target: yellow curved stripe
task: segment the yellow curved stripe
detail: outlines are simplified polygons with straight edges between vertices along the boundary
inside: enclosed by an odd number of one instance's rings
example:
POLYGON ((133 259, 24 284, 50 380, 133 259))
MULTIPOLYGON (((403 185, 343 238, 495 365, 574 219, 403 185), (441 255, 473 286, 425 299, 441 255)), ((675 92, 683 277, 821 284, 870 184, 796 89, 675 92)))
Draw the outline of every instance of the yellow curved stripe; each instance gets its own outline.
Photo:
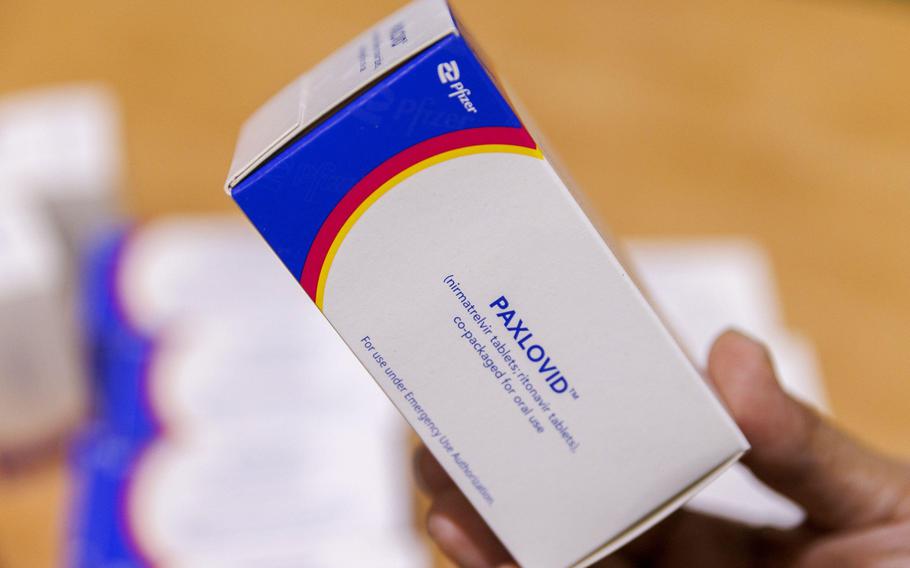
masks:
POLYGON ((336 236, 326 255, 325 261, 321 269, 317 286, 315 302, 319 309, 323 310, 323 305, 325 286, 334 258, 340 246, 355 223, 381 196, 406 179, 423 170, 439 163, 463 156, 484 153, 508 153, 524 155, 540 159, 544 157, 538 148, 530 148, 506 144, 487 144, 466 147, 452 150, 433 156, 415 164, 392 177, 373 192, 353 213, 346 221, 336 236))

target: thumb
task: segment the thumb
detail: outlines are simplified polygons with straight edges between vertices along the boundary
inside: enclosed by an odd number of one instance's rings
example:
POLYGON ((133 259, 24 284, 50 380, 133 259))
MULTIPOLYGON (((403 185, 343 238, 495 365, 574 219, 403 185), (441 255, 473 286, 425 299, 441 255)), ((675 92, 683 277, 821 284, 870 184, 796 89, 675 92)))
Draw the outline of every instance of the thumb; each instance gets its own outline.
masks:
POLYGON ((743 461, 765 483, 793 499, 805 508, 810 522, 821 528, 851 528, 910 515, 910 468, 871 451, 850 438, 812 410, 787 394, 779 385, 769 355, 762 345, 737 332, 729 331, 717 338, 709 357, 708 374, 753 448, 743 461))

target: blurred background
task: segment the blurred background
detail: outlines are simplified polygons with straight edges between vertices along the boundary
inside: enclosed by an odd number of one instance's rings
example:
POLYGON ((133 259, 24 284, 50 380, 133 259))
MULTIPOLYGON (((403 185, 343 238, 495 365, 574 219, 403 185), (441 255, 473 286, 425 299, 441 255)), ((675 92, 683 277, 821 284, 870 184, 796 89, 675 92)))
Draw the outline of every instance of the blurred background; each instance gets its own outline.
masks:
MULTIPOLYGON (((421 500, 413 488, 409 467, 410 434, 392 408, 243 221, 222 189, 240 123, 279 88, 403 3, 393 0, 321 2, 79 2, 6 0, 0 18, 0 445, 0 567, 173 565, 210 566, 423 566, 443 563, 421 536, 421 500), (313 377, 336 377, 333 386, 317 389, 313 377), (364 393, 341 404, 341 393, 364 393)), ((894 1, 556 2, 453 0, 454 8, 619 241, 667 318, 701 363, 714 334, 732 324, 770 343, 787 387, 874 447, 910 458, 910 385, 906 344, 910 325, 910 3, 894 1)), ((697 498, 690 506, 756 524, 793 525, 802 513, 736 469, 697 498)))

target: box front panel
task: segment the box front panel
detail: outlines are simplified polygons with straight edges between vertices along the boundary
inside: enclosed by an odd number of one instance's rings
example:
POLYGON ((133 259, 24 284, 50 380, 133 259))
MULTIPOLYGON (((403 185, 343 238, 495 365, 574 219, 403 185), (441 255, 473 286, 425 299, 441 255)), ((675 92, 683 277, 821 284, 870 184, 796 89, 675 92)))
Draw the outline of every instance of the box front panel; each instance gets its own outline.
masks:
POLYGON ((525 566, 548 566, 573 564, 642 519, 742 449, 742 437, 670 337, 462 39, 452 36, 388 77, 275 158, 238 187, 233 196, 372 375, 508 547, 525 566))

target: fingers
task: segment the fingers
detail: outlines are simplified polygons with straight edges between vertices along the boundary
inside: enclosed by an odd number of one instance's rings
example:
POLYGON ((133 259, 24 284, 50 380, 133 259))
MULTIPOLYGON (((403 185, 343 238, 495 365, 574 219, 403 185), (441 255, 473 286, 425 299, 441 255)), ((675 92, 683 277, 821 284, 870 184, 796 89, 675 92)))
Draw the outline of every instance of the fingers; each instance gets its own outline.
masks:
MULTIPOLYGON (((415 477, 420 488, 434 499, 427 520, 427 531, 445 555, 461 566, 508 568, 517 566, 506 550, 428 450, 422 446, 415 452, 414 460, 415 477)), ((613 555, 597 564, 597 568, 631 568, 632 564, 620 555, 613 555)))
POLYGON ((444 554, 464 568, 500 568, 516 566, 506 550, 472 506, 456 487, 435 496, 427 520, 427 530, 444 554))
POLYGON ((873 566, 890 566, 897 567, 910 565, 910 522, 901 523, 868 529, 864 529, 834 536, 818 541, 808 548, 794 564, 801 568, 826 568, 832 566, 852 567, 873 566))
POLYGON ((416 451, 414 458, 415 477, 421 489, 430 495, 433 500, 427 519, 427 530, 444 554, 463 567, 478 568, 486 568, 515 566, 510 556, 503 546, 425 446, 416 451))
POLYGON ((421 490, 430 495, 435 495, 444 491, 455 487, 454 483, 448 475, 426 447, 420 446, 414 455, 414 470, 416 482, 421 490))
POLYGON ((811 522, 823 528, 845 528, 861 526, 910 514, 910 471, 907 466, 887 459, 858 444, 810 409, 785 393, 778 384, 770 358, 760 344, 737 332, 727 332, 716 340, 709 358, 708 374, 753 448, 743 461, 761 479, 780 492, 794 499, 805 508, 811 522))
POLYGON ((788 531, 747 526, 728 520, 682 509, 629 544, 623 551, 635 565, 656 566, 789 566, 796 550, 811 536, 800 530, 788 531))

